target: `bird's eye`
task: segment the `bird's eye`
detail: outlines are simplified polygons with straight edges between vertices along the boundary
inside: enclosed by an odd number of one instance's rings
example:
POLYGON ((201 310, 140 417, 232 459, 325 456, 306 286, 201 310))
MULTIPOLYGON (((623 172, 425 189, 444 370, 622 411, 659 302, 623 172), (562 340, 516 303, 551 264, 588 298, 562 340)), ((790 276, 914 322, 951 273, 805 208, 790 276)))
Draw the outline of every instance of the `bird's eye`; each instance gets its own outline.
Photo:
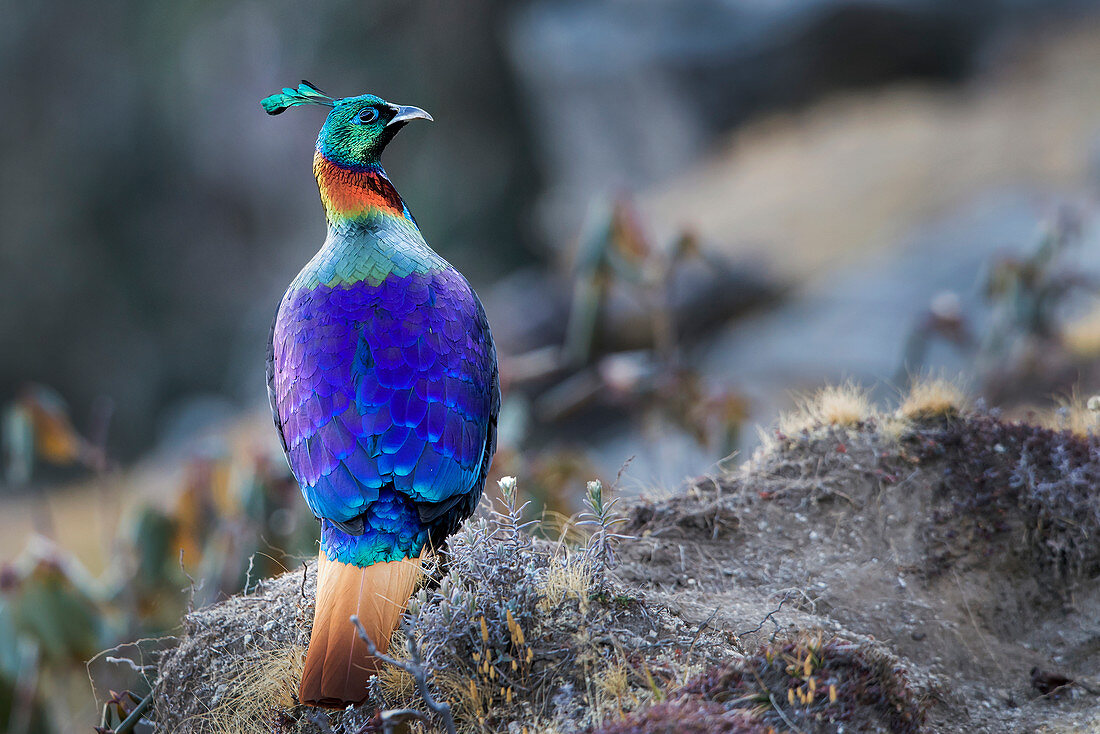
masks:
POLYGON ((368 124, 373 122, 378 119, 379 114, 376 108, 372 107, 365 107, 357 114, 357 121, 362 124, 368 124))

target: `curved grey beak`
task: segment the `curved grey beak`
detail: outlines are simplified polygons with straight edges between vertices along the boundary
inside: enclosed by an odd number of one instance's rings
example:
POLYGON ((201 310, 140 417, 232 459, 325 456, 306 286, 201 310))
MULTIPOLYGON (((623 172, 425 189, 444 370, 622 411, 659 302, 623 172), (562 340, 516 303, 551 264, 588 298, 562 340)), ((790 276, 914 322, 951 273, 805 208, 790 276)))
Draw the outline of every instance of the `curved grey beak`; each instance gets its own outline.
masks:
POLYGON ((396 113, 392 119, 386 125, 387 128, 395 125, 402 125, 414 119, 425 119, 433 122, 432 116, 424 110, 414 106, 404 106, 396 105, 392 107, 396 113))

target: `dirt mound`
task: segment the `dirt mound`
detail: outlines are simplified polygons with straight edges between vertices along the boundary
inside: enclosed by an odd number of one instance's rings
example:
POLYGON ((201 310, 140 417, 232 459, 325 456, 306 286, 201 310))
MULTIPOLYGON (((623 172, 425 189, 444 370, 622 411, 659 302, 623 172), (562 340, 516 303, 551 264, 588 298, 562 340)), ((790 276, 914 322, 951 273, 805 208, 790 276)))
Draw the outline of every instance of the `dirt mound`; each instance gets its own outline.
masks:
MULTIPOLYGON (((1100 721, 1096 684, 1086 676, 1100 667, 1100 444, 1094 437, 1001 421, 995 414, 912 410, 908 418, 881 415, 855 410, 811 410, 803 424, 788 421, 764 450, 733 474, 702 480, 673 497, 632 501, 621 518, 598 500, 587 517, 596 535, 578 547, 533 540, 523 532, 515 502, 492 520, 472 522, 453 540, 448 569, 413 597, 411 640, 438 697, 449 702, 460 731, 633 732, 986 732, 1087 731, 1100 721), (607 553, 608 533, 634 535, 617 546, 618 566, 607 553)), ((376 708, 425 708, 406 672, 392 668, 372 690, 373 704, 330 716, 291 706, 312 603, 312 573, 297 572, 265 584, 256 593, 189 615, 182 644, 161 663, 157 716, 168 731, 217 731, 235 716, 253 717, 256 732, 380 731, 376 708), (268 671, 242 679, 242 669, 268 671)))
POLYGON ((901 662, 881 646, 834 637, 827 639, 820 633, 801 633, 788 642, 763 644, 757 652, 721 667, 711 667, 671 695, 670 700, 605 725, 597 734, 626 734, 636 732, 726 732, 730 734, 767 734, 778 731, 879 732, 894 734, 919 734, 925 722, 925 703, 913 694, 901 662))
POLYGON ((315 569, 304 569, 260 582, 252 592, 190 613, 185 617, 179 645, 166 652, 160 662, 154 696, 155 719, 161 732, 213 732, 229 734, 256 734, 278 731, 283 722, 291 720, 285 712, 294 707, 305 649, 308 643, 316 581, 315 569))
POLYGON ((770 446, 733 476, 700 482, 683 495, 634 506, 629 531, 639 536, 624 552, 623 580, 669 595, 688 622, 716 611, 713 626, 738 630, 767 599, 783 605, 760 634, 792 628, 851 630, 874 637, 900 656, 912 677, 929 683, 929 728, 936 731, 1035 732, 1039 724, 1100 713, 1086 677, 1100 666, 1099 514, 1100 444, 1090 436, 1001 421, 993 414, 937 416, 918 422, 865 415, 844 425, 812 424, 793 434, 778 434, 770 446), (1079 682, 1044 698, 1032 683, 1032 670, 1060 673, 1079 682))
MULTIPOLYGON (((470 522, 451 541, 445 570, 431 567, 427 584, 413 595, 405 633, 398 633, 389 653, 402 661, 421 660, 437 697, 448 703, 461 731, 496 732, 517 721, 531 732, 579 732, 652 701, 706 667, 724 664, 738 655, 719 633, 688 625, 659 606, 644 603, 604 571, 609 557, 597 533, 593 542, 574 548, 535 539, 523 531, 520 508, 511 503, 503 514, 470 522)), ((377 709, 424 708, 409 670, 388 666, 371 687, 368 705, 330 713, 294 705, 315 594, 315 569, 312 565, 264 583, 254 592, 188 615, 181 644, 161 660, 156 693, 158 725, 175 734, 215 732, 253 733, 334 732, 365 734, 383 730, 377 709)))

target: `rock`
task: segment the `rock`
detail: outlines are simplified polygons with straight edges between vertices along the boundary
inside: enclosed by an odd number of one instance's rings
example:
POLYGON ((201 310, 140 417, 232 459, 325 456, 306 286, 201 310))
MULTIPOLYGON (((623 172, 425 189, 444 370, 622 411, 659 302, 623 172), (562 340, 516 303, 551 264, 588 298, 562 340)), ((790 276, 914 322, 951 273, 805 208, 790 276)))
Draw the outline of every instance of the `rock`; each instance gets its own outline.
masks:
MULTIPOLYGON (((756 419, 767 422, 790 402, 790 392, 824 382, 852 379, 875 385, 901 385, 907 369, 973 375, 975 367, 971 354, 940 339, 932 344, 922 364, 904 364, 906 343, 938 294, 953 293, 973 333, 981 335, 988 331, 989 311, 980 292, 981 276, 997 254, 1030 252, 1048 209, 1034 202, 1053 198, 1040 192, 1006 189, 960 205, 956 211, 903 237, 901 246, 868 259, 861 267, 810 284, 790 301, 768 312, 730 325, 723 334, 702 351, 703 372, 716 376, 726 374, 741 384, 751 385, 756 419)), ((1100 222, 1086 224, 1086 243, 1072 251, 1071 259, 1079 273, 1100 273, 1100 222)), ((888 389, 879 388, 885 398, 888 389)))
POLYGON ((746 3, 733 0, 641 0, 598 2, 535 2, 514 12, 508 36, 510 57, 530 108, 529 115, 548 181, 539 220, 554 241, 569 242, 591 197, 653 185, 696 159, 719 133, 763 111, 806 103, 832 90, 918 77, 955 81, 971 70, 1000 29, 1069 8, 1096 4, 1071 0, 987 0, 976 4, 943 0, 794 0, 746 3))
MULTIPOLYGON (((795 436, 775 442, 740 469, 649 500, 624 499, 623 540, 604 586, 562 586, 569 564, 589 564, 581 547, 562 555, 560 545, 473 521, 451 543, 449 592, 430 584, 423 590, 415 629, 436 694, 452 703, 460 728, 508 731, 509 722, 558 731, 675 731, 676 716, 709 711, 710 724, 685 731, 763 732, 786 723, 800 730, 890 732, 1034 731, 1054 720, 1100 715, 1095 697, 1062 689, 1073 670, 1038 668, 1064 657, 1082 671, 1097 668, 1094 609, 1100 597, 1097 501, 1088 489, 1100 473, 1096 441, 978 413, 908 424, 902 434, 881 429, 890 417, 876 411, 854 427, 809 423, 795 436), (770 520, 763 528, 744 521, 731 537, 716 542, 710 529, 681 519, 720 512, 770 520), (927 614, 927 636, 899 634, 899 622, 927 614), (1005 478, 1023 464, 1035 471, 1034 485, 1011 485, 1005 478), (1065 693, 1056 698, 1022 697, 1031 667, 1036 688, 1065 693), (822 530, 821 548, 808 548, 798 537, 807 524, 822 530), (902 568, 912 575, 905 595, 893 593, 902 568), (1027 454, 1064 457, 1060 463, 1032 464, 1027 454), (904 465, 905 481, 883 482, 877 469, 896 477, 904 465), (715 729, 732 712, 743 726, 715 729), (1079 610, 1061 610, 1067 592, 1079 603, 1079 610), (882 525, 883 512, 898 517, 899 527, 882 525), (507 678, 486 674, 489 659, 507 678), (1002 454, 989 449, 993 438, 1008 448, 1002 454), (1011 690, 1022 690, 1017 707, 1011 708, 1011 690), (513 677, 527 682, 508 693, 513 677), (832 450, 842 438, 849 453, 832 450)), ((220 730, 318 734, 311 712, 293 704, 312 603, 312 576, 298 571, 262 583, 256 591, 187 615, 178 646, 159 659, 155 717, 165 730, 196 734, 220 730), (275 620, 275 637, 244 644, 246 636, 275 620)), ((397 676, 383 676, 379 690, 387 707, 423 709, 423 701, 397 676)), ((377 705, 331 713, 334 730, 361 731, 377 705)))

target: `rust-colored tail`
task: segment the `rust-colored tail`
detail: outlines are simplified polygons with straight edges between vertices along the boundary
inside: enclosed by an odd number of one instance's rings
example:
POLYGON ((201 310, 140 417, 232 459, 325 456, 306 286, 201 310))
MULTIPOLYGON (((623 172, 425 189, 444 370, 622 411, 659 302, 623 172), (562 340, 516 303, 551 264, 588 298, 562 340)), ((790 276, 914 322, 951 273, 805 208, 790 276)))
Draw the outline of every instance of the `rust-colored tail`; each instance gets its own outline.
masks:
POLYGON ((388 650, 390 637, 397 625, 421 573, 421 559, 407 559, 362 567, 328 560, 323 550, 319 557, 318 578, 314 622, 299 691, 299 700, 306 705, 342 708, 347 705, 363 703, 367 695, 366 685, 371 675, 379 669, 381 661, 368 654, 366 645, 359 637, 349 618, 355 614, 380 652, 388 650))

